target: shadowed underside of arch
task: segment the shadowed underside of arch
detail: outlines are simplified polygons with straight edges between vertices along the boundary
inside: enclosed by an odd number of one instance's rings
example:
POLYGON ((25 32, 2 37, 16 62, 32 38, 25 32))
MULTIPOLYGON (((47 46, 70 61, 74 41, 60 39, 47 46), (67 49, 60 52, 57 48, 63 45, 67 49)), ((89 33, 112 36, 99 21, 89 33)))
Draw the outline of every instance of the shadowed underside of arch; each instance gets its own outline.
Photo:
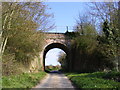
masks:
POLYGON ((68 49, 64 44, 58 43, 51 43, 53 44, 48 44, 50 45, 46 46, 43 54, 43 67, 45 72, 45 57, 47 53, 50 49, 57 48, 62 49, 66 54, 67 56, 68 54, 68 49))

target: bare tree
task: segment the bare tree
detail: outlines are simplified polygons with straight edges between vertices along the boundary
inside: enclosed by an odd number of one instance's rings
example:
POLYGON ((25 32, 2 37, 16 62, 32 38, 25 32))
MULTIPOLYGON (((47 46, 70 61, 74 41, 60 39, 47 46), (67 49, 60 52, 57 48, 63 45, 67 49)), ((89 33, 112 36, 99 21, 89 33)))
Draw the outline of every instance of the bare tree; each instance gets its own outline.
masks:
POLYGON ((92 15, 92 18, 93 16, 96 22, 96 26, 99 28, 97 29, 101 29, 101 23, 102 23, 107 20, 111 23, 111 26, 118 27, 118 13, 117 15, 118 11, 118 2, 96 2, 87 4, 88 5, 90 9, 89 14, 92 15))

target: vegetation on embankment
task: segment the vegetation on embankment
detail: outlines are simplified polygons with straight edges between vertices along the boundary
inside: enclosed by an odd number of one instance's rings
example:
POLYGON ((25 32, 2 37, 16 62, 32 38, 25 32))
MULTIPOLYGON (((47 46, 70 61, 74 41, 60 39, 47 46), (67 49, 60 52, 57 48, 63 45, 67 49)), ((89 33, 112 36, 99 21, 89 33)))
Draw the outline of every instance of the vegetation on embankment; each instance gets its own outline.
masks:
POLYGON ((117 89, 120 88, 120 82, 119 84, 120 80, 120 72, 116 72, 112 71, 110 72, 101 72, 87 73, 79 73, 81 74, 75 73, 66 73, 66 74, 71 81, 79 88, 102 88, 100 89, 107 88, 113 88, 117 89))
POLYGON ((57 65, 56 66, 48 65, 50 66, 45 66, 45 70, 49 72, 52 71, 57 71, 61 69, 61 66, 57 65))
MULTIPOLYGON (((71 60, 69 64, 71 65, 71 71, 76 72, 91 72, 104 71, 108 71, 113 70, 120 71, 120 27, 119 23, 120 13, 120 8, 116 8, 116 7, 120 7, 120 1, 117 5, 117 3, 92 3, 91 9, 89 13, 85 15, 79 14, 78 19, 76 19, 76 25, 73 33, 69 32, 66 32, 66 35, 72 39, 70 47, 71 53, 70 58, 71 56, 71 60), (103 14, 103 13, 106 15, 105 17, 103 14), (107 7, 105 8, 102 7, 107 7), (113 10, 111 11, 108 10, 113 10), (99 12, 97 13, 94 12, 99 12), (98 22, 99 20, 99 24, 98 22), (97 18, 94 18, 95 17, 97 18)), ((67 67, 66 62, 67 61, 65 57, 62 55, 61 54, 58 61, 62 62, 61 65, 62 66, 67 67)))
POLYGON ((2 88, 30 88, 34 87, 37 83, 39 83, 42 78, 43 80, 43 77, 47 74, 44 72, 40 72, 38 73, 25 73, 17 75, 5 76, 2 77, 2 88))
POLYGON ((40 61, 39 54, 42 50, 44 38, 45 37, 43 33, 45 31, 49 30, 53 27, 52 22, 50 25, 51 14, 47 13, 47 6, 42 2, 3 2, 2 5, 2 32, 0 32, 0 39, 2 36, 2 39, 0 45, 0 58, 2 58, 2 68, 3 66, 2 75, 3 75, 7 76, 15 74, 19 74, 23 72, 36 72, 36 71, 41 69, 42 65, 40 67, 40 61), (38 29, 39 27, 39 31, 38 29), (34 65, 35 64, 37 65, 34 65))

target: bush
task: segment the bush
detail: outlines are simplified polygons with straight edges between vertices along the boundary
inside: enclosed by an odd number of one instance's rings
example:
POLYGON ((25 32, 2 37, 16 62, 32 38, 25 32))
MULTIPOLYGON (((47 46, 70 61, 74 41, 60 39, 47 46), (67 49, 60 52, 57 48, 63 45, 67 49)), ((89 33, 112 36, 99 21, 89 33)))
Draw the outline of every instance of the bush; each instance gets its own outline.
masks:
POLYGON ((57 71, 61 69, 62 68, 58 65, 56 66, 48 65, 50 66, 45 66, 45 70, 49 72, 52 71, 57 71))
POLYGON ((5 76, 13 75, 17 74, 21 74, 22 73, 22 69, 20 68, 23 66, 14 59, 14 55, 10 54, 5 54, 7 55, 3 55, 2 66, 2 75, 5 76))

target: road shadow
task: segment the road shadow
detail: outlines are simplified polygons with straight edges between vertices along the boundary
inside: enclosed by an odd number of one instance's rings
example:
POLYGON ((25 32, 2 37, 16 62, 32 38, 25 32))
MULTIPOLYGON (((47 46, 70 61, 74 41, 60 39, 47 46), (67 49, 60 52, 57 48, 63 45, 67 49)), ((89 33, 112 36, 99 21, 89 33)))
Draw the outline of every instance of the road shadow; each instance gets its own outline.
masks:
POLYGON ((47 73, 54 74, 62 74, 62 72, 60 71, 55 71, 57 70, 51 71, 46 71, 48 70, 44 71, 47 73))

